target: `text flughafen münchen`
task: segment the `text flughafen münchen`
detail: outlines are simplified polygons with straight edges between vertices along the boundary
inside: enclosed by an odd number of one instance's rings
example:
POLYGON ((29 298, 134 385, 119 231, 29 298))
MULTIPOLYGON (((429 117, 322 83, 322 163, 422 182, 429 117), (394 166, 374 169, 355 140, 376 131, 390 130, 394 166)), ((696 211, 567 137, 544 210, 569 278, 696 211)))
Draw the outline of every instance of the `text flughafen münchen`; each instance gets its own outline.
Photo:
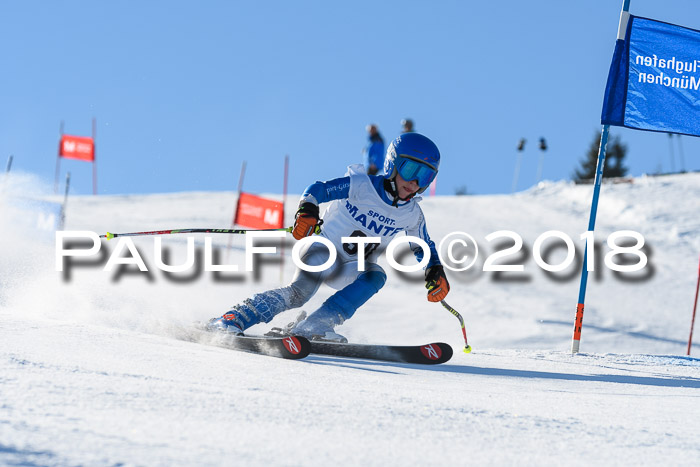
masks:
POLYGON ((656 55, 649 56, 637 55, 635 58, 635 65, 654 68, 654 72, 647 73, 639 71, 638 83, 647 83, 682 89, 692 89, 697 91, 700 87, 700 77, 686 74, 687 73, 697 74, 700 69, 700 60, 685 61, 676 59, 676 57, 666 58, 661 58, 656 55), (668 70, 668 72, 661 71, 661 69, 668 70))

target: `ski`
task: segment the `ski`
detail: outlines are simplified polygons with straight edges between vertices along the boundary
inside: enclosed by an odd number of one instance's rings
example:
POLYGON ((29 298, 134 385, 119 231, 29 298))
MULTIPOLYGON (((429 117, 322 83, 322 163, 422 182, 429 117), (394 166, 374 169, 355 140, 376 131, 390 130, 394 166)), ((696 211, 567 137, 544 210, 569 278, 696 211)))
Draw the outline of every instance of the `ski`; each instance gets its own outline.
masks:
POLYGON ((394 362, 431 365, 444 363, 450 360, 453 354, 453 348, 447 343, 433 343, 424 345, 410 346, 380 345, 329 342, 310 340, 310 350, 312 354, 317 354, 394 362))
POLYGON ((218 345, 223 347, 250 352, 288 359, 302 359, 309 355, 310 351, 310 344, 308 340, 301 336, 270 337, 258 336, 240 336, 230 335, 223 338, 223 343, 218 345))
POLYGON ((222 332, 214 332, 201 329, 196 329, 197 333, 188 340, 205 344, 234 350, 254 353, 287 359, 302 359, 309 355, 310 351, 310 343, 305 337, 292 335, 276 337, 256 336, 243 336, 222 332))

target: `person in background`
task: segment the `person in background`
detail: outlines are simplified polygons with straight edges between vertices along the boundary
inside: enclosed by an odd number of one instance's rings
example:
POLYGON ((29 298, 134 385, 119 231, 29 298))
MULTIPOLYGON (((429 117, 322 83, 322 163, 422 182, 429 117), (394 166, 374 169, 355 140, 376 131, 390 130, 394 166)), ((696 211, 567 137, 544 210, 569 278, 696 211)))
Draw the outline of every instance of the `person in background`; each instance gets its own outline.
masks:
POLYGON ((365 158, 364 165, 368 175, 375 175, 379 174, 384 163, 384 141, 380 133, 376 124, 369 124, 366 128, 368 135, 368 143, 364 150, 365 158))
POLYGON ((413 132, 414 130, 414 124, 412 120, 407 118, 401 120, 401 124, 403 132, 406 133, 413 132))

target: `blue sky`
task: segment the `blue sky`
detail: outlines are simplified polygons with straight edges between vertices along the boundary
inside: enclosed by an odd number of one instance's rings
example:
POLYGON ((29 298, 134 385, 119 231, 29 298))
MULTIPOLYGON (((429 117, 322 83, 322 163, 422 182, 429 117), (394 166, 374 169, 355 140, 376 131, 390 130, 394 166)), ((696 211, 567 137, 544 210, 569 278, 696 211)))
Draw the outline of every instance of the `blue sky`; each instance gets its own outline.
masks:
MULTIPOLYGON (((418 130, 438 143, 443 159, 436 193, 449 196, 462 186, 475 195, 511 192, 519 138, 527 138, 517 190, 525 189, 535 184, 540 154, 536 141, 545 136, 549 146, 542 169, 545 180, 569 179, 600 128, 602 97, 617 30, 621 0, 502 2, 442 1, 245 1, 68 1, 30 1, 0 3, 0 103, 0 160, 3 170, 8 156, 14 155, 13 170, 31 172, 53 184, 60 121, 68 134, 90 135, 92 117, 96 117, 99 194, 236 190, 242 161, 248 161, 244 190, 255 193, 282 192, 284 155, 290 155, 290 193, 301 193, 310 182, 343 176, 347 164, 361 162, 368 122, 376 123, 387 142, 399 135, 401 118, 412 117, 418 130)), ((629 147, 627 162, 631 176, 672 170, 668 135, 612 128, 629 147)), ((700 3, 690 0, 631 0, 631 13, 700 29, 700 3)), ((681 170, 680 141, 686 170, 700 170, 700 143, 696 137, 674 138, 674 169, 681 170)), ((91 164, 63 160, 61 174, 72 173, 72 194, 92 193, 91 164)))

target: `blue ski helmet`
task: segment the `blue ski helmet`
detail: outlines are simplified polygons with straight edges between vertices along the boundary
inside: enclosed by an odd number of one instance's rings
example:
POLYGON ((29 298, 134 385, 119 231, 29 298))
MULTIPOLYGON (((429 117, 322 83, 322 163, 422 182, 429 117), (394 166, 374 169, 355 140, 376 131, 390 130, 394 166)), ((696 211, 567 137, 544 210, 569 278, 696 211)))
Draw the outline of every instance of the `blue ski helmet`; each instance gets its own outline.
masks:
POLYGON ((400 135, 388 146, 384 164, 384 171, 390 180, 395 179, 397 173, 400 173, 402 178, 407 181, 416 180, 420 187, 417 193, 423 193, 435 178, 438 172, 440 161, 440 154, 436 145, 428 138, 418 133, 413 132, 400 135))

